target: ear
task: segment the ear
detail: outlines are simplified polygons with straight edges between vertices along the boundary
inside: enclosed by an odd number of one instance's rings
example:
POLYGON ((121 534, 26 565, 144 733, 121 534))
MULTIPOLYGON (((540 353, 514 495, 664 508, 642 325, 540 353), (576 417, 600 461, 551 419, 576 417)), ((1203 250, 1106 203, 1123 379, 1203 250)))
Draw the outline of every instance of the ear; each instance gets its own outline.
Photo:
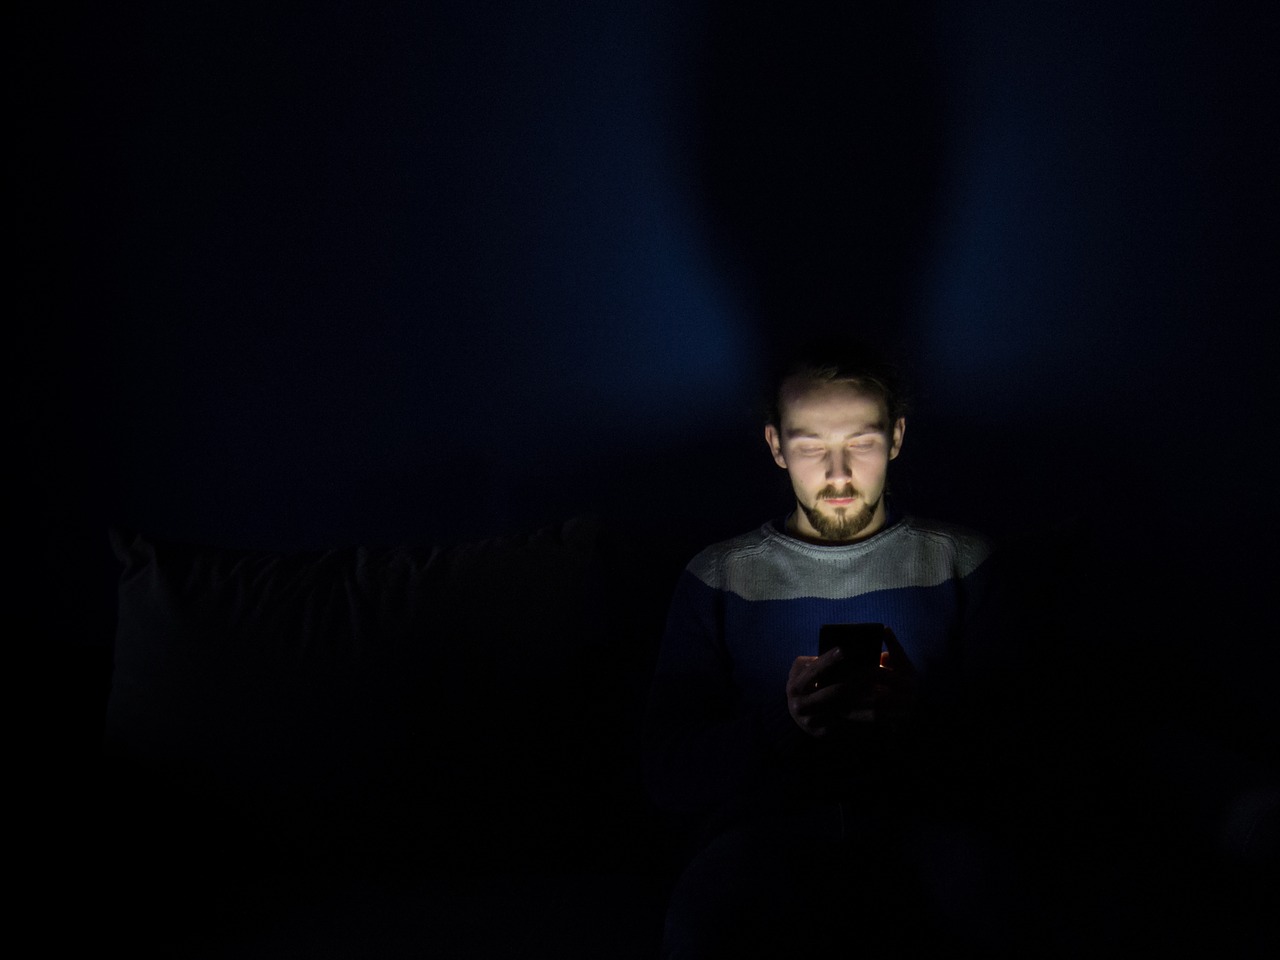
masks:
POLYGON ((905 418, 900 417, 895 423, 892 431, 891 444, 889 455, 889 459, 894 459, 900 453, 905 433, 905 418))
POLYGON ((782 455, 780 435, 775 425, 771 424, 767 424, 764 431, 765 435, 765 439, 775 463, 781 468, 787 469, 787 465, 785 460, 782 455))

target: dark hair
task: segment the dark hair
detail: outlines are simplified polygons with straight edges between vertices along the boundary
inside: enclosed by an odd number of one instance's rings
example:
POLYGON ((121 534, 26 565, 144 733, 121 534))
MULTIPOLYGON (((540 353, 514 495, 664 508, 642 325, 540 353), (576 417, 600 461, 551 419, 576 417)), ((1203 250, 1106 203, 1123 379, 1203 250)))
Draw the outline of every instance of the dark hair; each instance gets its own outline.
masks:
POLYGON ((885 352, 869 343, 855 338, 830 336, 805 341, 789 352, 776 358, 773 364, 762 401, 764 423, 781 427, 780 395, 783 384, 792 377, 822 383, 850 382, 879 397, 886 406, 889 427, 907 414, 910 406, 904 377, 899 364, 891 360, 885 352))

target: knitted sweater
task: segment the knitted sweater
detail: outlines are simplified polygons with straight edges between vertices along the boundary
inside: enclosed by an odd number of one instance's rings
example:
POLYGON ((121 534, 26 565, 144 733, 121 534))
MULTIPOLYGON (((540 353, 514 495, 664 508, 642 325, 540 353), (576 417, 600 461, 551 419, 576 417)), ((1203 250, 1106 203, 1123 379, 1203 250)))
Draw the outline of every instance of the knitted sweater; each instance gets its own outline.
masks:
POLYGON ((794 658, 817 653, 819 627, 825 623, 871 621, 890 626, 918 674, 921 704, 945 705, 957 679, 990 553, 987 541, 973 532, 938 523, 891 517, 887 527, 865 540, 845 545, 815 545, 788 535, 781 521, 772 521, 747 534, 710 546, 694 557, 680 577, 671 604, 652 689, 646 730, 648 783, 657 803, 673 812, 698 814, 728 804, 809 795, 815 790, 871 783, 884 778, 886 758, 898 750, 884 724, 869 724, 857 743, 816 741, 798 729, 786 708, 785 684, 794 658))

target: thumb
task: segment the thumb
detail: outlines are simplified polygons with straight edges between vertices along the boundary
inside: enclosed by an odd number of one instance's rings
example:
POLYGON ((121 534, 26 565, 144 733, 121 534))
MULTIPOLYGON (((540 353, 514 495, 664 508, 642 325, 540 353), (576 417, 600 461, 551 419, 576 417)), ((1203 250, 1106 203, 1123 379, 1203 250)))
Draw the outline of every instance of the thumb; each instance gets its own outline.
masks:
POLYGON ((884 632, 884 638, 887 649, 881 656, 881 664, 895 670, 906 672, 913 672, 914 668, 892 629, 886 626, 884 632))

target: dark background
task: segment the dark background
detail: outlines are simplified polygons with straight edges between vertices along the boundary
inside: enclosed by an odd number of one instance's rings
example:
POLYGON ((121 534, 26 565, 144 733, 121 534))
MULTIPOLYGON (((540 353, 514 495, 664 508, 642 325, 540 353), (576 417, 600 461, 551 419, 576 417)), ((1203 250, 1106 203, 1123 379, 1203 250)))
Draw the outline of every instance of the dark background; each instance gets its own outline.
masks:
MULTIPOLYGON (((25 4, 11 29, 17 325, 14 528, 24 546, 14 603, 55 665, 49 722, 94 712, 110 630, 109 522, 185 540, 264 548, 440 541, 504 533, 596 509, 647 532, 670 530, 703 542, 738 533, 786 509, 785 491, 761 444, 754 381, 772 351, 804 332, 839 327, 883 339, 910 361, 917 401, 894 486, 904 505, 1015 541, 1085 523, 1098 550, 1082 557, 1125 588, 1127 621, 1149 623, 1144 652, 1243 716, 1251 744, 1271 744, 1276 516, 1275 352, 1275 46, 1257 5, 1165 3, 579 3, 325 3, 25 4)), ((1115 616, 1083 595, 1077 617, 1084 656, 1107 656, 1095 626, 1115 616)))

